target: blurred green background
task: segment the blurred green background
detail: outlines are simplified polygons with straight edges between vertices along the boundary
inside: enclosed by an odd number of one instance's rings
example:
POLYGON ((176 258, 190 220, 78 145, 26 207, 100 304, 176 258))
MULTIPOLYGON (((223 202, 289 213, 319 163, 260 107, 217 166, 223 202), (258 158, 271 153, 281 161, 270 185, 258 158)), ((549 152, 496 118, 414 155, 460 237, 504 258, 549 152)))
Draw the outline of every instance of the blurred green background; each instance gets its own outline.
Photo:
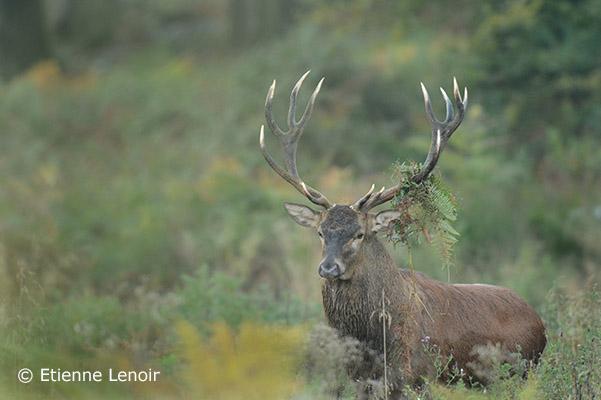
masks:
MULTIPOLYGON (((297 227, 285 214, 281 202, 304 199, 267 167, 257 147, 266 91, 274 78, 278 80, 274 109, 279 121, 284 121, 291 86, 306 70, 311 69, 301 101, 323 75, 325 82, 299 149, 300 175, 338 202, 350 202, 365 192, 372 183, 390 185, 394 160, 423 160, 431 141, 418 82, 426 83, 440 116, 443 109, 437 86, 451 90, 453 75, 470 90, 470 109, 440 160, 438 170, 457 197, 461 208, 455 228, 461 233, 450 275, 451 282, 484 282, 512 287, 544 315, 551 336, 575 341, 557 343, 557 355, 581 359, 576 347, 591 330, 598 339, 587 351, 601 356, 598 307, 583 307, 601 274, 601 2, 594 0, 569 1, 526 1, 234 0, 0 0, 0 393, 15 398, 316 398, 319 385, 298 371, 304 333, 322 319, 318 276, 319 242, 314 233, 297 227), (157 384, 17 384, 15 376, 18 367, 103 368, 115 365, 141 369, 151 367, 163 371, 157 384), (242 337, 259 346, 245 354, 242 337), (596 321, 596 329, 583 327, 584 321, 596 321), (274 340, 282 346, 276 351, 268 344, 274 340), (257 351, 266 335, 265 351, 257 351), (222 377, 206 377, 218 369, 222 377)), ((426 245, 412 250, 414 267, 440 280, 448 279, 435 250, 426 245)), ((541 373, 537 386, 523 388, 544 399, 561 379, 541 373)), ((407 266, 407 248, 389 246, 399 265, 407 266)), ((573 390, 571 370, 566 372, 565 391, 573 390)), ((268 134, 269 146, 276 152, 275 138, 268 134)))

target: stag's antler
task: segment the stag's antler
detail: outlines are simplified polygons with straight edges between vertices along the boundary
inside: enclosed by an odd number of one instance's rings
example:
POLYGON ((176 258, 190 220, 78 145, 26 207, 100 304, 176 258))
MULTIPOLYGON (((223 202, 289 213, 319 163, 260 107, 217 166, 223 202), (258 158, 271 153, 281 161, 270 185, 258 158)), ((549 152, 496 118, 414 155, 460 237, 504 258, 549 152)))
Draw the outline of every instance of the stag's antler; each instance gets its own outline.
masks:
POLYGON ((274 96, 276 81, 274 80, 268 91, 265 106, 265 111, 266 123, 275 136, 279 138, 284 154, 285 168, 280 167, 266 150, 264 139, 264 127, 261 125, 260 136, 260 149, 265 159, 272 169, 315 204, 326 208, 330 208, 331 204, 325 196, 317 190, 306 184, 303 181, 299 176, 296 164, 296 152, 299 139, 303 132, 304 126, 311 115, 316 97, 321 87, 324 78, 321 79, 313 92, 299 121, 296 121, 296 102, 299 91, 304 80, 310 71, 307 71, 298 81, 291 92, 289 109, 288 114, 288 131, 284 132, 277 124, 272 115, 272 101, 274 96))
MULTIPOLYGON (((435 167, 441 153, 450 137, 460 124, 464 117, 468 102, 468 95, 467 88, 464 88, 464 94, 462 98, 456 79, 453 79, 454 89, 454 96, 457 113, 455 113, 453 105, 443 88, 440 89, 446 105, 446 116, 444 121, 439 121, 433 112, 429 94, 424 85, 420 82, 423 95, 427 117, 432 127, 432 140, 429 152, 421 168, 410 180, 417 184, 423 182, 431 173, 435 167)), ((383 188, 374 194, 374 184, 367 193, 352 205, 353 209, 365 211, 391 200, 396 196, 402 187, 400 183, 388 189, 383 188)))

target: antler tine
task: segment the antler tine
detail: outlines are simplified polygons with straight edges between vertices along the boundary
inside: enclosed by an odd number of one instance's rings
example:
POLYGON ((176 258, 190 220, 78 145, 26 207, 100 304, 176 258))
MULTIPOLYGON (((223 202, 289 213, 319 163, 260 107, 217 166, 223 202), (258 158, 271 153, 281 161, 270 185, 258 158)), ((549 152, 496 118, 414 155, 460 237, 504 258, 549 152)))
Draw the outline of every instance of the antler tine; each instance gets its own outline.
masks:
POLYGON ((296 103, 297 97, 303 82, 307 76, 311 72, 309 71, 305 72, 297 82, 293 88, 291 92, 290 98, 290 102, 288 114, 288 124, 290 128, 296 127, 297 123, 295 119, 296 111, 296 103))
POLYGON ((457 108, 457 113, 452 120, 448 122, 443 136, 444 136, 445 143, 462 121, 467 108, 468 94, 467 87, 464 87, 464 94, 463 99, 455 77, 453 79, 453 92, 455 101, 457 108))
POLYGON ((357 210, 361 209, 363 205, 371 196, 375 188, 375 184, 372 184, 371 187, 368 192, 355 202, 351 207, 352 208, 356 210, 357 210))
MULTIPOLYGON (((432 141, 429 152, 424 162, 420 171, 412 177, 412 181, 416 183, 421 183, 434 169, 441 153, 450 137, 455 131, 462 121, 465 115, 467 95, 467 87, 464 91, 464 98, 462 99, 456 79, 457 78, 453 78, 453 90, 456 108, 458 113, 454 113, 452 105, 445 91, 441 88, 442 93, 444 98, 447 110, 447 114, 445 119, 442 123, 435 119, 429 119, 432 126, 432 141)), ((429 114, 431 110, 427 106, 425 111, 429 114)), ((424 91, 424 96, 427 96, 427 91, 424 91)), ((423 84, 422 89, 424 90, 423 84)))
POLYGON ((397 194, 400 189, 401 185, 396 185, 387 189, 383 187, 377 192, 372 194, 367 198, 365 200, 358 209, 363 211, 367 211, 372 208, 380 204, 382 204, 392 199, 397 194))
POLYGON ((454 115, 453 105, 452 104, 447 94, 444 89, 440 86, 440 90, 442 94, 445 101, 446 109, 446 116, 444 122, 444 123, 448 123, 453 119, 454 115))
POLYGON ((322 77, 318 83, 311 96, 310 97, 305 109, 300 119, 297 124, 301 129, 301 133, 304 126, 304 124, 310 119, 313 109, 316 98, 326 77, 322 77))
POLYGON ((268 91, 265 103, 265 114, 266 122, 271 131, 277 136, 283 136, 285 133, 277 124, 274 119, 272 113, 272 103, 275 91, 276 84, 276 80, 274 79, 268 91))
POLYGON ((420 84, 424 100, 424 103, 427 115, 431 123, 433 123, 438 122, 434 113, 432 109, 432 107, 429 94, 422 81, 420 84))
POLYGON ((278 165, 268 152, 267 152, 264 141, 264 126, 262 125, 260 129, 260 137, 259 139, 260 149, 265 159, 272 169, 279 175, 284 179, 295 187, 300 191, 303 192, 300 184, 297 188, 297 183, 289 173, 278 165))
POLYGON ((302 134, 304 126, 311 114, 316 97, 321 87, 323 81, 323 77, 312 94, 300 120, 297 122, 295 117, 297 97, 303 82, 310 71, 307 71, 296 83, 290 95, 290 102, 288 114, 288 131, 284 132, 277 124, 274 119, 272 113, 272 105, 275 89, 275 80, 269 88, 265 105, 265 113, 266 121, 268 126, 275 136, 279 138, 284 154, 284 160, 286 168, 281 168, 267 151, 264 141, 264 127, 261 126, 259 142, 261 151, 266 161, 273 170, 312 202, 325 208, 329 208, 331 204, 327 198, 317 190, 305 184, 298 174, 296 163, 296 153, 299 139, 302 134))
MULTIPOLYGON (((444 122, 439 121, 433 112, 429 94, 423 83, 420 82, 427 117, 432 127, 432 139, 429 152, 421 168, 415 175, 410 178, 413 183, 419 184, 425 180, 431 173, 435 167, 442 152, 448 140, 461 123, 464 117, 467 107, 468 95, 467 88, 464 88, 464 94, 462 98, 456 79, 453 77, 453 87, 454 101, 457 111, 455 114, 453 104, 444 89, 440 88, 446 107, 446 114, 444 122)), ((384 203, 390 200, 396 196, 403 186, 400 183, 384 191, 384 188, 377 193, 373 193, 373 188, 359 200, 354 204, 361 210, 366 211, 376 206, 384 203)))

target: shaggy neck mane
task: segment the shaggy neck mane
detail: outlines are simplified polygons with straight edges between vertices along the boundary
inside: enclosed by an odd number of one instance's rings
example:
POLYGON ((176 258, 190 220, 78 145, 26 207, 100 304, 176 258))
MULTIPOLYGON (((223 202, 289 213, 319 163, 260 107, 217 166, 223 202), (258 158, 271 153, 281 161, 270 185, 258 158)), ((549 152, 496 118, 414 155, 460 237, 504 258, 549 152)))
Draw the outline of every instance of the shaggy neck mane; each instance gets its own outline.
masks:
POLYGON ((354 271, 350 280, 326 280, 322 287, 322 293, 325 313, 329 323, 345 335, 349 335, 375 345, 381 340, 381 325, 377 319, 382 308, 382 294, 384 290, 386 300, 385 304, 407 304, 410 282, 395 265, 393 260, 381 242, 374 234, 366 236, 361 252, 349 267, 354 271), (364 316, 370 316, 369 321, 364 316))

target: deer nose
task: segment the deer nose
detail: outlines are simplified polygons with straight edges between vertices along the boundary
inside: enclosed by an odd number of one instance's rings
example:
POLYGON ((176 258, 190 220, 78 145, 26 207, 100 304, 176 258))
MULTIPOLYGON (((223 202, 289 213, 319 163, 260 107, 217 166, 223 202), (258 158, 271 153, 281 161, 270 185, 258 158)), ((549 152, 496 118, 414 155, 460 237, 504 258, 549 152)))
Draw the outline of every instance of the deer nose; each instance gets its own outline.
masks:
POLYGON ((335 262, 322 262, 319 266, 319 274, 322 278, 331 279, 337 278, 342 274, 342 270, 339 264, 335 262))

